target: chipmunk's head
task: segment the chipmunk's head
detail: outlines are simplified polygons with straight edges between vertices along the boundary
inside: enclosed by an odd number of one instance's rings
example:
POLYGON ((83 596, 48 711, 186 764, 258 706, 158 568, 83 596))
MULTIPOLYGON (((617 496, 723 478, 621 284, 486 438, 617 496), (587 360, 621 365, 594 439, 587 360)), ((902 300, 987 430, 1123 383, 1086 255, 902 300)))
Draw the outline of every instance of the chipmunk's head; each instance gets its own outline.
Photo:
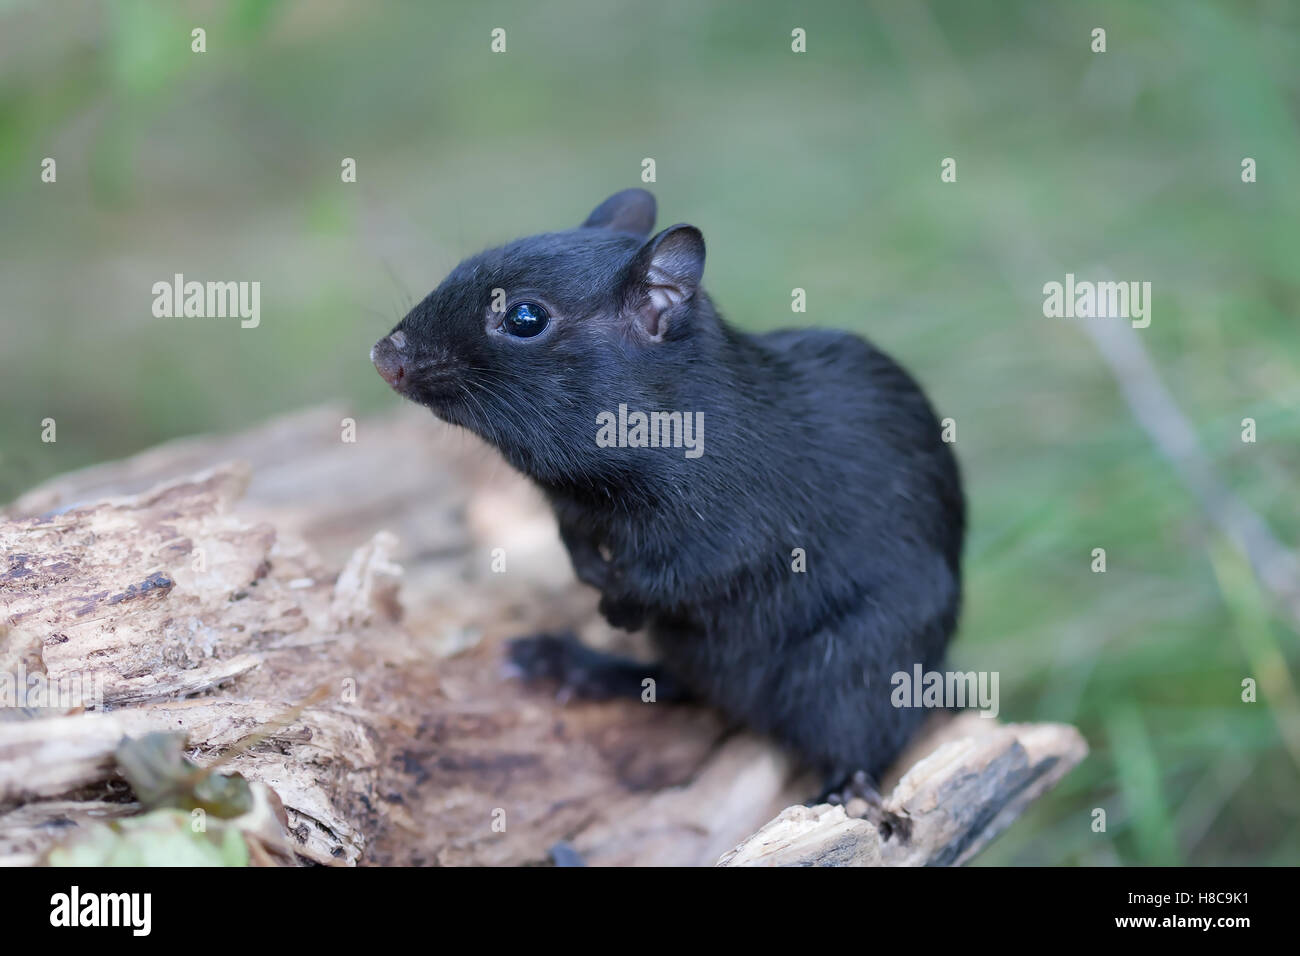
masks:
POLYGON ((652 236, 656 200, 645 190, 631 189, 616 194, 599 205, 579 228, 521 239, 465 260, 372 349, 371 358, 381 376, 400 394, 427 407, 444 420, 469 428, 498 447, 518 467, 542 480, 579 479, 621 467, 618 456, 596 445, 596 415, 625 403, 654 403, 671 407, 673 384, 699 356, 701 312, 716 323, 699 286, 706 252, 700 231, 680 223, 652 236))

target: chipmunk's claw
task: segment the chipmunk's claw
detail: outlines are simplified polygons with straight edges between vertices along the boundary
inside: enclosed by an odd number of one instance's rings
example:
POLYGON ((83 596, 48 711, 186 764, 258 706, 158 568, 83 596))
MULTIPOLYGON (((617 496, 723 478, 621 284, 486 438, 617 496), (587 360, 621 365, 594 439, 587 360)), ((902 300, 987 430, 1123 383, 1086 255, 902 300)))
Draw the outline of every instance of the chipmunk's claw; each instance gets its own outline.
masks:
POLYGON ((882 797, 870 777, 861 769, 846 778, 835 776, 829 779, 823 793, 808 804, 810 806, 827 803, 844 807, 846 814, 867 820, 876 825, 883 839, 888 839, 896 835, 905 840, 911 833, 911 823, 907 818, 886 809, 882 797))

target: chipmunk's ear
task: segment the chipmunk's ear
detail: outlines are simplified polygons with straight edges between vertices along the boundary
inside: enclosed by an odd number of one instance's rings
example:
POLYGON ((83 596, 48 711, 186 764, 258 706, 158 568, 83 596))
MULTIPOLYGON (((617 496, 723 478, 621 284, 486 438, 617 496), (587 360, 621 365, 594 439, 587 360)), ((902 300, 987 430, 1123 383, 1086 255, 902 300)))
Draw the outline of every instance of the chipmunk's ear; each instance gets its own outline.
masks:
POLYGON ((643 237, 648 236, 653 228, 656 214, 656 202, 652 194, 646 190, 633 188, 619 192, 611 196, 594 209, 582 225, 589 228, 602 228, 629 233, 643 237))
POLYGON ((629 268, 624 298, 625 311, 651 340, 659 341, 673 331, 699 287, 705 261, 705 244, 700 230, 686 224, 678 224, 664 230, 645 243, 635 256, 629 268))

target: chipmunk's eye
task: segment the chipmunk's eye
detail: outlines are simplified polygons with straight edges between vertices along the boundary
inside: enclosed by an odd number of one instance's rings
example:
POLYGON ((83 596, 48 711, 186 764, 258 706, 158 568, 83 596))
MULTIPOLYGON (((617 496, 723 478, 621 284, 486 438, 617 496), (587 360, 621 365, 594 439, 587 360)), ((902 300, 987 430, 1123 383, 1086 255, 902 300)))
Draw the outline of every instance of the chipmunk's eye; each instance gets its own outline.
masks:
POLYGON ((540 306, 533 303, 521 303, 512 307, 505 316, 501 326, 502 330, 511 335, 524 338, 535 336, 544 330, 548 323, 549 319, 548 313, 540 306))

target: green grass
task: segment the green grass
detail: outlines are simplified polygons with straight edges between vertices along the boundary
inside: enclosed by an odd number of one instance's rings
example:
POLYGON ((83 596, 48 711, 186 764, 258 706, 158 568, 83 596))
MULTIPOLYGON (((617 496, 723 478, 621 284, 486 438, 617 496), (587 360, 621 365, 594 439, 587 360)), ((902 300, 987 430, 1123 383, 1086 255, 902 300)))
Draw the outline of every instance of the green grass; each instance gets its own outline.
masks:
POLYGON ((1300 861, 1300 777, 1294 680, 1298 634, 1276 613, 1137 426, 1077 321, 1044 319, 1040 287, 1067 272, 1153 282, 1153 322, 1141 337, 1223 477, 1288 543, 1300 542, 1299 192, 1300 10, 1286 2, 816 4, 748 3, 565 4, 97 3, 46 4, 0 3, 0 499, 67 468, 125 455, 172 436, 245 425, 303 405, 343 396, 367 411, 392 404, 364 357, 370 343, 465 254, 523 233, 575 224, 607 193, 636 183, 642 157, 656 158, 662 222, 693 221, 709 242, 706 284, 730 320, 754 330, 808 322, 866 333, 917 373, 957 430, 972 509, 966 613, 955 663, 1001 672, 1003 718, 1074 722, 1093 746, 1089 760, 982 857, 985 863, 1279 863, 1300 861), (179 270, 196 278, 261 279, 263 324, 253 332, 219 320, 154 320, 149 286, 179 270), (509 53, 488 53, 489 30, 507 28, 509 53), (341 157, 358 159, 360 182, 339 183, 341 157), (189 53, 189 29, 207 27, 208 53, 189 53), (58 159, 58 184, 38 182, 43 156, 58 159), (790 289, 807 289, 808 314, 790 314, 790 289), (1240 183, 1241 157, 1258 160, 1259 182, 1240 183), (1108 29, 1108 53, 1089 52, 1092 27, 1108 29), (792 27, 808 30, 808 54, 790 53, 792 27), (957 158, 957 183, 939 183, 939 161, 957 158), (1258 443, 1240 442, 1240 420, 1258 419, 1258 443), (1108 572, 1089 572, 1092 548, 1107 548, 1108 572), (38 441, 44 417, 58 420, 57 444, 38 441), (1259 702, 1241 702, 1242 678, 1258 679, 1259 702), (1107 810, 1107 832, 1092 832, 1093 809, 1107 810))

